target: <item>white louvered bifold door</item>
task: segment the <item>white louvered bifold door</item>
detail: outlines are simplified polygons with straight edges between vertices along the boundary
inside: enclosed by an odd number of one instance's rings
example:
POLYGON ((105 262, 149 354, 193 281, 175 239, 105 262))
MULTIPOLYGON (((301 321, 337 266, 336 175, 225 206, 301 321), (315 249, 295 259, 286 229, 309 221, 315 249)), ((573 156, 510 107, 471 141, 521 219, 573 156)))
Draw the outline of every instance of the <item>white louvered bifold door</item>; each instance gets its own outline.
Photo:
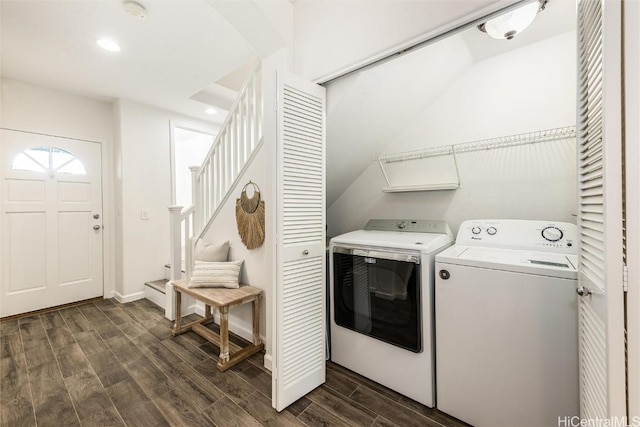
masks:
POLYGON ((580 377, 580 397, 581 417, 588 419, 606 419, 625 416, 625 354, 624 329, 622 225, 621 122, 621 66, 620 1, 578 0, 578 133, 579 227, 581 235, 579 270, 579 290, 585 296, 579 297, 580 377))
POLYGON ((275 285, 276 311, 276 337, 274 367, 273 405, 279 412, 325 381, 325 246, 325 88, 286 73, 279 72, 277 80, 277 176, 277 252, 276 257, 277 281, 275 285))

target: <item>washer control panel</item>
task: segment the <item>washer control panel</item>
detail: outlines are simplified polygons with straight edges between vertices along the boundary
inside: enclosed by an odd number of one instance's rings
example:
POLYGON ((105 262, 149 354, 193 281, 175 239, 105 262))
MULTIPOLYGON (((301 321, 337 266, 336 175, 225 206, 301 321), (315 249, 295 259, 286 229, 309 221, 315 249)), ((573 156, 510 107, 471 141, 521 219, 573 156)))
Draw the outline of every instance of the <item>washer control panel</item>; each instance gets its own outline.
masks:
POLYGON ((578 234, 576 225, 571 223, 528 220, 470 220, 462 223, 458 231, 456 241, 458 245, 506 248, 537 251, 545 251, 572 254, 577 254, 578 234))

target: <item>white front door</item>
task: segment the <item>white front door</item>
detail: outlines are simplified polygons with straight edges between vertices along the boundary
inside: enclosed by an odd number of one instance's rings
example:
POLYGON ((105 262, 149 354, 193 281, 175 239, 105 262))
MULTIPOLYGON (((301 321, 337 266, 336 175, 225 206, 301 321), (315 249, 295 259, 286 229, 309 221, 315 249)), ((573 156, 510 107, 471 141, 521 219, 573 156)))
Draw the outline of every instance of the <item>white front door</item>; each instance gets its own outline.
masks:
POLYGON ((2 183, 2 216, 0 224, 1 240, 0 255, 1 265, 0 269, 1 289, 0 316, 4 317, 91 298, 103 295, 102 207, 101 146, 97 143, 2 129, 0 135, 0 175, 2 183))

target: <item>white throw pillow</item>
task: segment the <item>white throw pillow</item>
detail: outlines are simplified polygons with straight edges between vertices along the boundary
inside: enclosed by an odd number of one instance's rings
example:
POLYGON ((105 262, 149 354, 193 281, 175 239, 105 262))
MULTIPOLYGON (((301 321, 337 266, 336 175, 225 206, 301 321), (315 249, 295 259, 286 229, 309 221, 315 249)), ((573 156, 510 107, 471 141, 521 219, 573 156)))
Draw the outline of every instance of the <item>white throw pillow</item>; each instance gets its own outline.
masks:
POLYGON ((195 250, 195 260, 199 261, 216 262, 225 262, 228 260, 229 246, 229 241, 225 241, 224 243, 218 245, 212 244, 208 244, 201 239, 196 243, 195 250))
POLYGON ((226 262, 209 262, 196 260, 195 264, 188 287, 193 288, 219 287, 230 288, 239 288, 239 275, 243 260, 226 262))

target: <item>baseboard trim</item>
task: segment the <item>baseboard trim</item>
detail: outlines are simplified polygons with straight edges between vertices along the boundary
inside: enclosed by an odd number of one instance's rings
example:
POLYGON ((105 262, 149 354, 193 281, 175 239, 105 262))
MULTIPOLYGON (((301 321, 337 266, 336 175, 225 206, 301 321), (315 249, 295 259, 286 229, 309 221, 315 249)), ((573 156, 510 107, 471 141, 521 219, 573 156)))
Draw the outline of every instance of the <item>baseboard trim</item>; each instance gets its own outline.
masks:
POLYGON ((126 303, 134 301, 145 298, 145 290, 126 295, 123 295, 116 291, 114 291, 114 297, 118 302, 122 303, 126 303))
POLYGON ((264 367, 271 372, 272 372, 272 358, 271 354, 265 354, 264 357, 264 367))

